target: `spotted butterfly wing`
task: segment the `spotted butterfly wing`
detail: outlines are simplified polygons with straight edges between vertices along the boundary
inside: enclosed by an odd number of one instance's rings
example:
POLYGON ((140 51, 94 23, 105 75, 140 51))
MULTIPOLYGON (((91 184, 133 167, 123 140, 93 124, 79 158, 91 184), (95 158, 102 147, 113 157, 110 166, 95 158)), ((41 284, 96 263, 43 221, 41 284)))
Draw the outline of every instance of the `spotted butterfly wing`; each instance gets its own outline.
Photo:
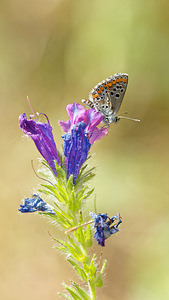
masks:
POLYGON ((107 79, 96 85, 89 95, 89 100, 82 99, 82 103, 83 101, 88 107, 93 108, 97 111, 99 111, 103 116, 103 122, 108 125, 112 122, 116 122, 120 119, 117 116, 117 115, 125 94, 128 82, 128 75, 124 73, 118 73, 120 74, 115 74, 107 79))

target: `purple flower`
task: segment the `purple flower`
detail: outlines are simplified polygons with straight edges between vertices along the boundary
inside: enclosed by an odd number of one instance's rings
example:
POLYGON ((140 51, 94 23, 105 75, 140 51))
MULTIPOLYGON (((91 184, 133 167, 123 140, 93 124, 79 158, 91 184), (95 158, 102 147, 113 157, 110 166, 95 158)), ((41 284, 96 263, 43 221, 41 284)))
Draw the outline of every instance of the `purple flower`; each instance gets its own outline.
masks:
POLYGON ((29 213, 37 211, 40 211, 48 213, 55 215, 55 213, 50 205, 45 202, 41 199, 39 195, 33 194, 33 197, 31 198, 25 198, 23 206, 21 203, 20 207, 22 207, 19 209, 17 209, 23 213, 29 213))
POLYGON ((62 137, 64 141, 64 154, 67 160, 67 177, 68 179, 72 173, 73 176, 73 183, 75 183, 81 167, 84 162, 86 161, 89 150, 91 145, 90 144, 85 132, 86 126, 85 122, 81 122, 77 125, 73 125, 73 126, 70 133, 69 132, 63 135, 62 137))
POLYGON ((83 106, 79 104, 74 102, 73 104, 69 104, 66 108, 68 113, 69 119, 69 120, 65 122, 60 120, 60 124, 62 128, 65 133, 70 133, 74 125, 78 125, 80 122, 84 122, 86 125, 85 131, 89 139, 89 143, 92 145, 95 141, 100 139, 105 135, 106 135, 108 131, 105 127, 99 128, 97 127, 101 122, 103 120, 103 116, 98 112, 96 110, 92 109, 85 110, 83 106))
POLYGON ((54 174, 57 175, 55 164, 55 160, 59 166, 60 162, 53 136, 52 132, 52 128, 46 115, 45 115, 48 123, 36 122, 32 119, 28 120, 25 113, 23 113, 23 114, 19 116, 20 127, 24 133, 32 138, 38 150, 50 166, 54 174))
POLYGON ((94 220, 94 224, 95 232, 94 237, 99 245, 104 246, 105 246, 105 240, 113 234, 119 231, 118 227, 121 222, 122 224, 122 221, 120 215, 111 217, 110 219, 107 215, 108 214, 100 214, 90 213, 91 216, 94 220), (109 219, 108 221, 106 220, 109 219))
MULTIPOLYGON (((67 109, 69 117, 68 122, 60 121, 60 124, 65 133, 62 137, 64 141, 64 154, 66 158, 67 180, 73 174, 73 182, 75 183, 79 173, 81 167, 87 158, 89 150, 92 144, 97 140, 101 139, 107 133, 107 129, 103 127, 98 129, 98 126, 104 117, 98 112, 93 109, 85 110, 84 107, 77 103, 67 105, 67 109)), ((28 121, 25 113, 19 116, 20 127, 24 133, 32 138, 38 150, 44 158, 48 163, 52 170, 55 176, 57 175, 55 160, 60 167, 61 163, 57 151, 52 132, 52 128, 46 115, 47 123, 43 123, 35 121, 31 119, 28 121)))
POLYGON ((83 106, 79 104, 74 102, 75 103, 67 105, 67 109, 69 120, 65 122, 60 120, 60 124, 65 133, 62 137, 64 140, 64 154, 66 158, 67 172, 67 177, 68 179, 72 173, 73 177, 73 182, 75 183, 81 167, 87 158, 88 153, 91 146, 95 141, 101 139, 107 132, 107 128, 100 128, 96 127, 102 122, 103 117, 100 113, 92 109, 85 110, 83 106))

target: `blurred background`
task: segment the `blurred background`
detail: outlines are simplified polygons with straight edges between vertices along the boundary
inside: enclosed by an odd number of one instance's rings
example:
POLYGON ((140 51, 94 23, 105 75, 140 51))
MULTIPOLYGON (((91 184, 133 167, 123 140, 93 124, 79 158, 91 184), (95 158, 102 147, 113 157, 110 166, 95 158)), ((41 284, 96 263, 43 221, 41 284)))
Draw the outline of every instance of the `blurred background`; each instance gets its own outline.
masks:
MULTIPOLYGON (((0 247, 1 262, 0 267, 0 298, 4 300, 29 300, 58 299, 57 291, 63 291, 61 283, 73 279, 80 283, 62 255, 57 253, 47 231, 55 236, 63 237, 62 233, 45 219, 35 214, 21 215, 17 211, 22 199, 36 190, 40 182, 32 170, 30 162, 33 158, 36 169, 39 155, 32 141, 23 136, 18 124, 18 115, 24 113, 31 114, 26 98, 28 94, 35 111, 47 113, 54 130, 54 134, 57 145, 61 148, 61 132, 57 120, 67 120, 66 105, 75 101, 81 103, 81 98, 87 98, 90 90, 99 82, 117 72, 125 72, 129 74, 129 82, 127 90, 120 112, 128 111, 128 116, 141 119, 140 123, 122 120, 116 125, 112 124, 108 136, 94 145, 91 151, 94 157, 90 164, 97 166, 97 174, 93 182, 95 188, 97 212, 107 212, 110 216, 120 212, 123 218, 123 223, 120 228, 120 233, 106 241, 106 246, 103 250, 94 243, 94 249, 98 255, 103 251, 103 258, 109 259, 104 280, 104 286, 98 290, 98 300, 114 300, 169 299, 169 181, 169 161, 168 157, 169 147, 169 77, 169 2, 165 0, 118 1, 112 0, 28 0, 1 0, 0 5, 0 108, 1 131, 1 179, 0 183, 1 199, 0 222, 1 222, 0 247)), ((93 210, 93 196, 88 203, 89 209, 93 210)))

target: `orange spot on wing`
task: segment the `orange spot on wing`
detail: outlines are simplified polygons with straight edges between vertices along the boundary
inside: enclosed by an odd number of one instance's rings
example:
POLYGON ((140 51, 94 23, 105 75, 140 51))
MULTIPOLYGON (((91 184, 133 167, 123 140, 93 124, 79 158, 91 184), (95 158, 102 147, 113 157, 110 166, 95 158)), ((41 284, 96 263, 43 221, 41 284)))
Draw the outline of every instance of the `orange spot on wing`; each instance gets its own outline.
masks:
POLYGON ((127 79, 124 79, 124 83, 128 82, 127 81, 127 79))
POLYGON ((104 88, 107 88, 107 83, 105 86, 104 84, 104 88))
POLYGON ((101 94, 101 91, 100 90, 96 91, 99 93, 97 94, 101 94))
POLYGON ((116 80, 115 80, 112 82, 114 86, 115 83, 116 85, 116 80))
POLYGON ((104 87, 100 87, 100 88, 103 92, 104 88, 104 87))
POLYGON ((123 80, 123 78, 120 78, 121 83, 123 80))
POLYGON ((98 97, 98 94, 94 94, 93 96, 93 100, 94 99, 98 97))
POLYGON ((119 83, 119 78, 115 81, 119 83))
POLYGON ((109 87, 113 86, 112 85, 112 82, 108 83, 109 87))

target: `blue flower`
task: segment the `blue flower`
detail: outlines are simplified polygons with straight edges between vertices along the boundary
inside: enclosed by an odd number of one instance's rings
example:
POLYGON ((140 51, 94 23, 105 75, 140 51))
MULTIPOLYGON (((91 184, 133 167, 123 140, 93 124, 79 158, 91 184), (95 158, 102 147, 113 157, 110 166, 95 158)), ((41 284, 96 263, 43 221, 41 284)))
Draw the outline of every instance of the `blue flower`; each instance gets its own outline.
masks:
POLYGON ((27 120, 26 114, 24 112, 23 114, 19 116, 20 127, 25 134, 31 137, 35 144, 38 150, 44 158, 48 163, 52 170, 55 175, 57 175, 55 164, 55 160, 59 166, 60 162, 59 157, 57 153, 56 144, 55 144, 52 132, 52 128, 47 117, 47 121, 48 123, 37 122, 31 119, 27 120))
POLYGON ((118 227, 121 222, 122 224, 122 221, 120 215, 111 217, 110 219, 107 215, 108 214, 100 214, 90 213, 90 214, 94 221, 94 225, 95 231, 94 237, 99 245, 104 246, 105 246, 105 240, 113 234, 119 231, 118 227), (108 221, 106 220, 109 219, 108 221))
POLYGON ((18 210, 23 213, 31 213, 36 211, 40 211, 48 213, 55 215, 55 213, 52 208, 51 206, 41 199, 39 195, 33 194, 33 196, 32 198, 28 198, 24 199, 24 204, 22 205, 21 203, 20 207, 22 208, 18 209, 18 210))
POLYGON ((76 125, 73 126, 70 132, 64 134, 62 137, 64 141, 64 154, 66 158, 67 172, 67 178, 69 178, 71 174, 72 176, 73 174, 73 182, 75 183, 81 167, 84 162, 86 161, 91 144, 90 145, 89 140, 86 135, 85 128, 86 130, 86 124, 83 122, 81 122, 76 125))

